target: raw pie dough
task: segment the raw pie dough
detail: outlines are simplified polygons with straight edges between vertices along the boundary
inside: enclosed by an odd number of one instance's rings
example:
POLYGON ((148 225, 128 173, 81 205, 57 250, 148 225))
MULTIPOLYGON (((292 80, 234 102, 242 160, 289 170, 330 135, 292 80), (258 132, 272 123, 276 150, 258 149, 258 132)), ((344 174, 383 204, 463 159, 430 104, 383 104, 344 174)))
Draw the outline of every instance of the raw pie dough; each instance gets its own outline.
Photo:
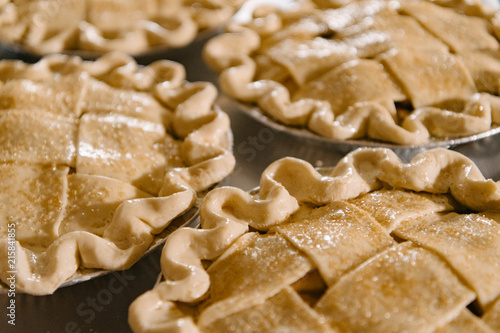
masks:
POLYGON ((205 61, 219 73, 220 87, 232 97, 251 106, 256 105, 272 119, 288 126, 305 128, 319 135, 336 140, 365 139, 404 145, 420 145, 435 140, 464 137, 487 131, 500 123, 500 46, 498 41, 500 29, 500 14, 481 5, 480 1, 368 0, 359 1, 343 0, 302 0, 291 11, 281 11, 267 7, 258 8, 249 22, 233 22, 227 26, 227 31, 209 41, 204 50, 205 61))
POLYGON ((212 84, 203 82, 187 83, 182 65, 169 61, 157 61, 146 67, 137 65, 133 59, 123 53, 108 53, 94 62, 83 61, 79 58, 59 55, 47 56, 34 65, 4 60, 0 64, 0 256, 7 259, 9 250, 15 243, 17 260, 15 270, 3 259, 0 264, 0 279, 8 284, 9 271, 16 271, 16 286, 19 291, 34 294, 50 294, 81 269, 118 270, 128 268, 148 250, 156 235, 163 231, 172 220, 189 210, 203 192, 222 180, 232 171, 235 162, 231 150, 232 140, 228 115, 212 106, 218 92, 212 84), (8 233, 14 223, 15 238, 8 233))
POLYGON ((334 167, 318 171, 305 161, 288 157, 274 162, 263 172, 259 190, 254 194, 230 187, 216 188, 206 196, 200 209, 201 229, 184 228, 176 230, 167 240, 161 258, 163 281, 134 301, 129 308, 129 322, 134 332, 444 332, 496 332, 500 324, 500 183, 485 179, 474 163, 459 153, 440 148, 421 153, 408 163, 403 163, 392 150, 381 148, 361 148, 350 153, 334 167))
POLYGON ((0 40, 4 42, 24 45, 29 51, 41 54, 55 53, 67 50, 81 50, 97 52, 121 51, 131 54, 140 54, 156 47, 182 47, 193 41, 200 31, 218 26, 230 18, 244 0, 75 0, 1 0, 0 5, 0 40))

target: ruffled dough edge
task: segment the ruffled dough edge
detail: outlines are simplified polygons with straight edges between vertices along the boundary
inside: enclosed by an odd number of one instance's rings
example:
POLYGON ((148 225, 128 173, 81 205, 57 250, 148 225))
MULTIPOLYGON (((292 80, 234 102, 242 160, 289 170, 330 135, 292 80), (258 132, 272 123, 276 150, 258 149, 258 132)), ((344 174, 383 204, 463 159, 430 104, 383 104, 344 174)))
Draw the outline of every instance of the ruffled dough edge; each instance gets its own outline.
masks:
MULTIPOLYGON (((232 134, 228 115, 214 106, 218 91, 211 83, 203 82, 190 83, 185 81, 184 67, 178 63, 166 60, 157 61, 148 66, 140 66, 130 56, 117 52, 107 54, 94 61, 83 61, 78 57, 55 55, 45 57, 35 64, 30 65, 17 61, 10 62, 19 70, 34 71, 40 74, 55 72, 65 73, 81 68, 93 76, 105 78, 105 82, 113 86, 149 92, 173 110, 172 129, 183 141, 181 148, 183 158, 188 165, 168 170, 158 197, 128 200, 123 202, 116 210, 112 220, 101 237, 87 232, 79 231, 64 234, 49 246, 41 260, 46 261, 46 268, 42 275, 35 275, 32 268, 33 262, 31 252, 16 241, 16 287, 18 291, 36 295, 51 294, 81 267, 114 270, 127 269, 140 259, 152 244, 154 237, 167 227, 175 218, 180 216, 196 205, 203 193, 229 175, 234 168, 235 160, 232 150, 232 134)), ((0 279, 6 284, 9 270, 6 259, 0 263, 0 279)), ((7 239, 0 239, 0 253, 6 258, 10 245, 7 239)))
MULTIPOLYGON (((283 27, 281 19, 286 13, 276 10, 263 17, 258 17, 259 24, 250 24, 248 28, 235 23, 226 26, 228 31, 209 40, 203 50, 203 57, 208 66, 219 73, 218 78, 221 89, 230 96, 244 103, 256 103, 262 112, 274 119, 288 126, 301 126, 323 137, 341 141, 365 137, 399 145, 413 146, 426 144, 434 137, 458 138, 485 132, 491 129, 493 124, 500 124, 500 97, 478 92, 471 96, 463 113, 458 113, 433 107, 423 107, 415 110, 400 124, 396 123, 390 111, 380 103, 374 102, 358 103, 349 107, 343 115, 335 116, 328 102, 310 98, 293 101, 287 88, 274 80, 264 80, 254 81, 257 65, 250 55, 259 48, 261 43, 260 34, 270 35, 283 27)), ((304 13, 310 11, 311 7, 304 4, 304 13)), ((479 4, 473 3, 470 10, 474 10, 479 4)))
MULTIPOLYGON (((78 25, 76 31, 68 30, 58 32, 47 39, 44 39, 36 33, 30 34, 29 41, 20 43, 30 51, 41 55, 71 50, 73 44, 77 44, 77 50, 84 51, 102 53, 118 51, 138 56, 145 54, 149 51, 154 51, 160 48, 178 48, 183 47, 194 41, 201 31, 214 28, 226 22, 238 9, 242 1, 238 1, 211 3, 211 6, 195 8, 178 4, 173 6, 176 12, 172 14, 172 7, 168 16, 162 18, 170 20, 168 28, 163 25, 161 20, 150 19, 137 21, 130 30, 122 32, 119 37, 109 38, 97 27, 86 21, 81 21, 78 25)), ((19 15, 13 3, 0 3, 0 25, 15 32, 24 29, 19 21, 19 15)), ((40 19, 38 24, 40 32, 46 30, 44 25, 50 24, 40 19)), ((17 41, 7 41, 11 43, 17 43, 17 41)), ((19 34, 20 39, 23 34, 19 34)))
POLYGON ((318 172, 310 163, 296 158, 286 157, 273 163, 263 172, 256 196, 234 187, 221 187, 210 192, 202 203, 200 211, 201 229, 183 228, 177 230, 167 240, 162 253, 161 266, 165 280, 135 300, 129 308, 129 323, 135 333, 154 332, 198 332, 192 318, 182 314, 175 305, 176 301, 191 302, 201 298, 208 291, 210 284, 209 277, 202 264, 202 260, 213 260, 220 256, 234 241, 249 230, 249 226, 255 229, 265 231, 283 222, 298 209, 300 203, 323 205, 334 201, 354 198, 387 185, 397 188, 434 193, 451 194, 460 204, 475 211, 500 210, 500 183, 484 177, 473 161, 459 153, 441 147, 418 154, 408 163, 403 163, 392 150, 385 148, 360 148, 348 154, 334 167, 325 172, 318 172))

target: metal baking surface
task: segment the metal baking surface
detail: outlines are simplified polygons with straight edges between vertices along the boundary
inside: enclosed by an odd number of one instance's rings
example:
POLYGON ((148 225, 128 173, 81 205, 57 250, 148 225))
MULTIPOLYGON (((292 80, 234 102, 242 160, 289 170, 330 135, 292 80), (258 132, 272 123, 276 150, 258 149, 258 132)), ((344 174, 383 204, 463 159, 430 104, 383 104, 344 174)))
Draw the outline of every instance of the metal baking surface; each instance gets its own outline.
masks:
MULTIPOLYGON (((57 290, 52 296, 34 296, 16 293, 16 327, 8 325, 5 318, 0 318, 0 332, 131 332, 127 320, 128 307, 134 299, 154 286, 160 273, 160 246, 147 255, 127 271, 115 272, 57 290)), ((346 151, 336 151, 328 144, 299 137, 266 126, 243 112, 231 108, 224 109, 223 99, 220 106, 230 115, 234 137, 234 151, 237 162, 234 172, 224 181, 224 185, 236 186, 248 190, 258 186, 261 172, 276 159, 287 156, 299 157, 308 161, 317 166, 333 166, 345 155, 346 151)), ((500 136, 496 135, 477 141, 458 145, 451 148, 466 155, 476 163, 487 178, 500 179, 500 136)), ((197 63, 191 68, 197 68, 191 75, 208 77, 212 74, 197 63)), ((1 294, 0 299, 0 308, 6 309, 9 299, 1 294)), ((407 152, 409 156, 418 152, 407 152)), ((351 146, 344 149, 350 150, 351 146)))
MULTIPOLYGON (((59 289, 51 296, 34 296, 17 293, 15 298, 16 310, 16 327, 9 325, 5 317, 0 319, 0 332, 131 332, 127 320, 128 307, 133 300, 154 286, 160 273, 160 256, 162 247, 159 246, 129 269, 111 273, 59 289)), ((287 156, 302 158, 319 167, 335 165, 345 154, 358 147, 346 145, 333 146, 323 141, 296 135, 267 126, 239 109, 222 94, 218 101, 219 106, 230 115, 234 139, 234 152, 237 163, 234 171, 221 185, 236 186, 248 191, 259 185, 260 175, 269 164, 278 159, 287 156)), ((475 141, 456 145, 451 148, 468 156, 478 165, 485 177, 500 181, 500 135, 495 135, 475 141)), ((200 56, 202 44, 199 44, 190 55, 177 60, 186 66, 189 81, 209 81, 216 83, 215 73, 206 68, 200 56)), ((406 149, 397 154, 404 159, 409 159, 420 151, 413 149, 406 149)), ((0 308, 6 309, 10 299, 0 294, 0 308)))
MULTIPOLYGON (((15 304, 16 326, 9 325, 5 316, 0 317, 0 332, 49 332, 53 333, 66 332, 117 332, 124 333, 131 332, 127 320, 128 307, 133 300, 154 286, 160 273, 160 256, 162 247, 158 246, 128 270, 111 273, 59 289, 53 295, 43 296, 34 296, 18 293, 14 296, 15 304)), ((260 175, 269 164, 282 157, 291 156, 301 158, 318 167, 334 166, 346 153, 358 147, 353 145, 336 145, 304 136, 298 136, 266 125, 236 107, 234 103, 222 95, 217 102, 228 114, 231 121, 234 139, 234 152, 237 164, 234 171, 221 185, 236 186, 248 191, 259 185, 260 175)), ((485 177, 500 181, 500 135, 492 135, 475 141, 458 143, 450 148, 467 156, 477 164, 485 177)), ((187 80, 192 81, 209 81, 216 83, 215 73, 211 72, 204 64, 200 56, 203 42, 191 44, 171 59, 184 64, 187 70, 187 80)), ((420 150, 407 148, 396 153, 406 162, 420 150)), ((6 309, 11 299, 0 294, 0 309, 6 309)))

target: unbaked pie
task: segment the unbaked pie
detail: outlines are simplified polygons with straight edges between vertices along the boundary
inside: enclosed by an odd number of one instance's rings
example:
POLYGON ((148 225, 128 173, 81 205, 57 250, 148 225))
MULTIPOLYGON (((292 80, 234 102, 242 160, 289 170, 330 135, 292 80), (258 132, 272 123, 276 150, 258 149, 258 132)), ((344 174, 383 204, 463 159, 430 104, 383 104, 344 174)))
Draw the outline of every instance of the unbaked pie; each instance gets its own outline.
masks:
POLYGON ((173 219, 190 210, 205 191, 218 183, 232 171, 235 161, 231 150, 232 140, 228 115, 212 105, 218 93, 213 84, 201 82, 190 83, 185 81, 184 67, 178 63, 164 60, 140 67, 131 57, 121 53, 109 53, 92 62, 60 55, 48 56, 32 65, 17 61, 0 61, 0 254, 2 258, 15 257, 16 265, 4 259, 0 263, 0 279, 8 285, 9 272, 16 271, 16 290, 33 294, 50 294, 78 271, 88 269, 118 270, 128 268, 147 251, 157 235, 165 229, 173 219))
POLYGON ((477 1, 431 1, 405 0, 383 1, 317 0, 313 1, 296 1, 303 6, 289 11, 281 11, 268 7, 256 9, 252 20, 228 24, 226 32, 210 40, 204 50, 205 62, 219 73, 220 86, 230 96, 246 105, 255 105, 272 120, 292 128, 305 128, 320 136, 335 140, 364 139, 403 145, 417 145, 447 139, 464 137, 486 132, 500 123, 500 102, 499 93, 500 63, 499 35, 500 29, 500 14, 492 9, 484 7, 477 1))
POLYGON ((274 162, 263 172, 259 189, 253 194, 231 187, 213 189, 205 198, 200 209, 201 229, 185 228, 176 230, 167 240, 162 253, 161 264, 164 280, 134 301, 129 309, 129 323, 135 332, 458 332, 494 332, 500 325, 500 184, 484 178, 474 163, 461 154, 442 148, 426 151, 405 164, 391 150, 384 148, 360 148, 350 153, 334 167, 318 171, 305 161, 288 157, 274 162))
POLYGON ((157 47, 182 47, 193 41, 201 31, 217 27, 231 17, 244 0, 71 0, 2 0, 0 4, 0 41, 25 46, 29 51, 41 54, 60 52, 64 50, 81 50, 99 52, 119 51, 135 54, 143 53, 157 47))

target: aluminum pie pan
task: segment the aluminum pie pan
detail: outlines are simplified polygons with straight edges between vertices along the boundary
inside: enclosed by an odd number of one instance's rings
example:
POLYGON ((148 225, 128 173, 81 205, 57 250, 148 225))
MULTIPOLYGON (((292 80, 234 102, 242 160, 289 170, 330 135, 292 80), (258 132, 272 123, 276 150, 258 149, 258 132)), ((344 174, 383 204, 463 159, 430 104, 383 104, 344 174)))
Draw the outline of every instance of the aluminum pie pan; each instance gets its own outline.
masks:
POLYGON ((431 138, 428 143, 416 145, 401 145, 390 143, 366 140, 341 140, 331 139, 317 134, 304 128, 294 127, 285 125, 270 117, 264 114, 258 107, 243 103, 228 96, 227 97, 234 106, 233 108, 246 114, 260 123, 277 131, 287 133, 299 138, 315 141, 322 144, 327 144, 342 147, 350 147, 355 148, 360 147, 383 148, 388 148, 397 152, 403 150, 412 150, 419 151, 442 147, 443 148, 448 148, 459 145, 474 142, 500 133, 500 125, 492 125, 491 129, 483 132, 472 135, 450 139, 444 139, 440 140, 435 138, 431 138))
MULTIPOLYGON (((163 231, 155 235, 152 242, 146 251, 138 261, 154 251, 163 245, 170 234, 176 230, 183 227, 190 227, 197 228, 199 225, 199 209, 202 201, 206 194, 214 188, 224 185, 227 180, 225 179, 220 182, 213 185, 209 188, 198 194, 194 205, 181 215, 174 219, 167 225, 163 231)), ((94 268, 79 268, 68 280, 59 285, 57 289, 73 285, 100 277, 114 272, 116 270, 109 270, 94 268)), ((5 294, 9 290, 5 284, 0 281, 0 294, 5 294)), ((228 131, 227 136, 232 148, 233 140, 233 136, 231 131, 228 131)))
MULTIPOLYGON (((202 30, 197 34, 196 38, 184 46, 178 47, 169 47, 160 45, 151 47, 148 50, 136 53, 127 53, 139 63, 149 63, 157 60, 174 58, 182 56, 182 52, 199 43, 205 43, 206 41, 220 33, 221 27, 214 27, 202 30)), ((24 45, 19 43, 9 43, 0 41, 0 59, 17 59, 31 63, 36 62, 48 54, 34 52, 24 45)), ((111 50, 108 52, 103 52, 75 49, 71 49, 69 50, 64 50, 56 53, 71 56, 78 56, 85 60, 95 60, 107 53, 112 52, 111 50)))
MULTIPOLYGON (((140 260, 164 244, 168 236, 174 231, 183 227, 197 227, 199 224, 199 208, 203 199, 209 191, 216 187, 223 186, 227 181, 227 176, 226 178, 217 183, 214 184, 204 191, 198 193, 194 205, 181 215, 172 220, 165 228, 163 231, 155 235, 152 242, 149 247, 139 260, 140 260)), ((57 289, 73 285, 115 272, 115 270, 107 270, 96 268, 79 268, 68 280, 59 285, 57 289)), ((233 153, 234 136, 231 130, 226 133, 226 138, 230 147, 229 151, 233 153)), ((8 292, 9 288, 0 280, 0 294, 4 294, 8 292)), ((213 105, 215 110, 222 111, 218 105, 213 105)))
MULTIPOLYGON (((177 229, 183 227, 196 227, 199 223, 198 213, 199 211, 199 206, 197 205, 190 208, 187 212, 173 220, 161 233, 155 236, 152 243, 146 252, 142 256, 141 258, 149 254, 163 245, 170 234, 177 229)), ((86 281, 114 272, 113 270, 93 269, 88 269, 80 269, 69 279, 58 287, 59 288, 65 287, 86 281)))
MULTIPOLYGON (((155 236, 150 246, 147 250, 141 257, 141 259, 163 245, 169 235, 178 228, 185 227, 197 227, 199 224, 198 212, 199 214, 199 205, 201 202, 201 198, 198 198, 194 206, 190 208, 187 212, 176 218, 160 233, 155 236)), ((87 268, 79 268, 75 274, 59 286, 58 289, 94 279, 114 272, 114 270, 110 270, 87 268)), ((0 294, 5 294, 9 290, 5 284, 0 283, 0 294)))
MULTIPOLYGON (((223 185, 226 180, 224 180, 212 186, 198 195, 194 205, 183 214, 171 221, 162 232, 154 236, 154 239, 149 247, 139 260, 143 258, 163 245, 170 234, 176 230, 185 227, 198 228, 200 224, 199 215, 199 211, 201 203, 206 194, 212 189, 223 185)), ((89 268, 80 268, 73 276, 59 286, 58 288, 66 287, 69 286, 96 278, 114 272, 114 270, 109 270, 89 268)), ((232 132, 228 132, 227 134, 232 146, 233 139, 232 132)), ((1 287, 5 288, 2 284, 1 287)))
MULTIPOLYGON (((193 206, 184 213, 171 221, 162 232, 154 236, 153 240, 149 247, 139 260, 140 260, 163 245, 170 234, 176 230, 183 227, 193 227, 195 228, 199 226, 199 208, 204 197, 212 189, 221 186, 226 183, 226 178, 220 182, 211 186, 210 188, 198 194, 197 198, 193 206)), ((95 268, 79 268, 69 279, 58 286, 58 289, 94 279, 114 272, 116 270, 107 270, 95 268)), ((5 294, 9 290, 3 282, 0 282, 0 294, 5 294)), ((233 135, 230 130, 227 134, 227 138, 232 148, 233 140, 233 135)))
MULTIPOLYGON (((184 46, 178 47, 170 47, 161 45, 150 47, 148 50, 136 53, 128 53, 139 63, 149 63, 155 60, 177 58, 186 56, 182 52, 190 48, 191 46, 199 43, 203 44, 207 41, 221 32, 225 24, 199 30, 195 38, 184 46)), ((256 8, 263 5, 269 5, 286 10, 293 7, 299 0, 248 0, 236 10, 230 20, 238 22, 248 21, 256 8)), ((28 62, 35 62, 47 54, 34 52, 24 45, 19 43, 10 43, 0 41, 0 58, 18 59, 28 62)), ((56 53, 72 56, 78 56, 86 60, 94 60, 109 52, 103 52, 75 49, 70 50, 64 50, 56 53)))
MULTIPOLYGON (((199 229, 202 230, 199 215, 198 215, 196 219, 191 223, 187 223, 183 225, 178 226, 177 229, 183 227, 187 227, 195 229, 199 229)), ((335 166, 326 166, 322 167, 315 167, 315 170, 319 172, 321 175, 325 176, 331 173, 335 166)), ((259 193, 260 191, 260 186, 257 186, 245 192, 257 198, 260 199, 259 193)), ((163 274, 160 272, 157 277, 154 286, 155 287, 162 282, 165 281, 163 274)), ((197 204, 198 208, 201 204, 203 199, 198 199, 197 204)), ((162 243, 166 241, 166 238, 165 238, 162 243)), ((173 229, 169 234, 174 231, 173 229)), ((232 185, 227 185, 230 186, 232 185)))
MULTIPOLYGON (((462 137, 438 139, 431 137, 427 143, 416 145, 400 145, 386 142, 360 139, 358 140, 344 140, 332 139, 322 136, 304 128, 289 126, 285 125, 262 112, 260 108, 240 101, 224 93, 222 95, 223 103, 229 103, 232 108, 242 112, 266 126, 277 131, 289 134, 301 140, 308 141, 316 144, 325 145, 343 152, 347 152, 360 147, 383 148, 387 148, 391 149, 403 159, 410 158, 418 152, 439 147, 448 148, 481 140, 495 135, 500 133, 500 125, 493 124, 489 130, 479 133, 462 137)), ((248 0, 242 8, 233 17, 233 21, 240 23, 247 23, 251 18, 253 11, 262 5, 271 6, 286 11, 293 10, 301 2, 298 0, 248 0)), ((484 7, 493 10, 500 10, 500 0, 480 0, 484 7)))

